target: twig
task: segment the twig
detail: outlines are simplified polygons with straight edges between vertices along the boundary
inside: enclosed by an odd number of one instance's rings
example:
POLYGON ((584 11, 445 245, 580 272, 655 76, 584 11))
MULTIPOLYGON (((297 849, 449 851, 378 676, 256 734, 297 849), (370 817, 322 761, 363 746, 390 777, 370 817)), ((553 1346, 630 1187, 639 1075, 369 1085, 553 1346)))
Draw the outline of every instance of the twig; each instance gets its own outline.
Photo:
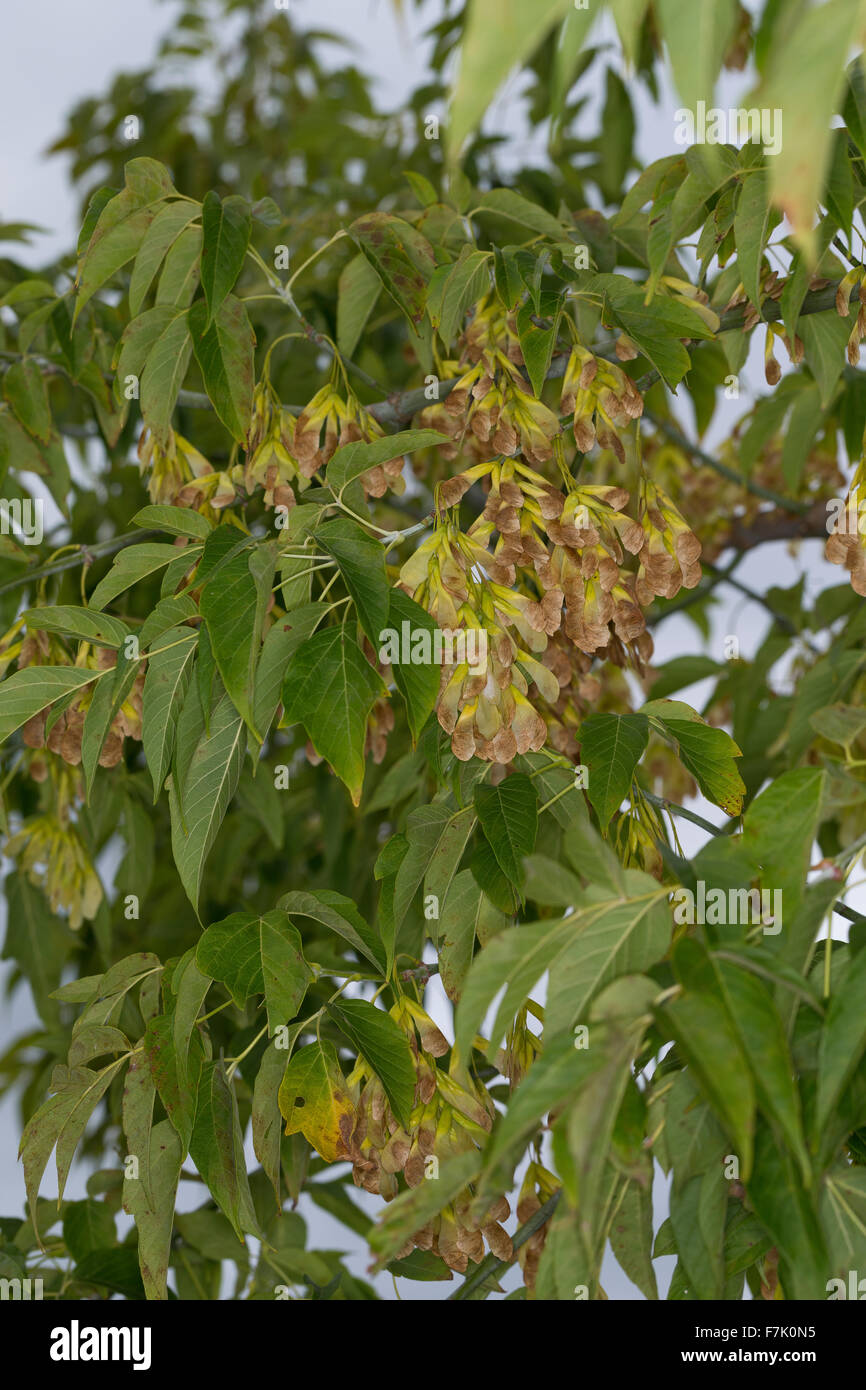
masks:
POLYGON ((762 606, 769 614, 777 625, 788 635, 794 637, 800 637, 807 649, 817 656, 821 654, 818 648, 799 632, 794 623, 785 615, 777 611, 766 597, 745 585, 730 574, 719 570, 711 564, 706 563, 705 566, 710 573, 718 578, 719 582, 726 583, 750 600, 762 606))
POLYGON ((0 596, 35 580, 74 568, 83 563, 88 563, 95 557, 109 555, 139 541, 154 539, 165 534, 157 529, 140 529, 111 539, 82 546, 76 554, 28 570, 21 575, 0 585, 0 596))
POLYGON ((740 473, 717 460, 698 445, 690 441, 676 426, 650 413, 645 412, 646 418, 652 422, 654 427, 704 465, 756 496, 775 503, 779 507, 789 512, 808 513, 810 504, 785 497, 752 481, 740 473))
MULTIPOLYGON (((683 817, 715 836, 728 834, 729 826, 718 827, 691 811, 665 798, 659 797, 644 790, 642 795, 653 804, 683 817)), ((866 915, 860 913, 844 904, 835 903, 833 907, 834 913, 843 917, 852 922, 866 922, 866 915)), ((735 824, 731 820, 730 825, 735 824)))

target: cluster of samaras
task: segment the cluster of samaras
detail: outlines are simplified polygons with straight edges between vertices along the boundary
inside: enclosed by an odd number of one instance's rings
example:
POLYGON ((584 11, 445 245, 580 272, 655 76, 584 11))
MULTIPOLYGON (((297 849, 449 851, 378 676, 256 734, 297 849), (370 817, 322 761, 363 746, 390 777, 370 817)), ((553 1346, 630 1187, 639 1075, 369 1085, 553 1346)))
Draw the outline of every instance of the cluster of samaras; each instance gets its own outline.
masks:
MULTIPOLYGON (((452 1049, 447 1072, 435 1062, 449 1050, 449 1043, 423 1008, 410 997, 402 995, 390 1014, 407 1034, 416 1068, 415 1104, 406 1129, 394 1117, 381 1082, 361 1057, 346 1083, 354 1098, 354 1112, 341 1120, 341 1155, 352 1160, 354 1184, 389 1201, 399 1193, 399 1174, 410 1189, 437 1178, 439 1165, 469 1151, 483 1147, 495 1118, 495 1108, 485 1088, 477 1084, 452 1049)), ((510 1217, 510 1204, 504 1196, 482 1199, 470 1184, 406 1242, 396 1258, 405 1257, 415 1248, 434 1252, 451 1268, 465 1274, 469 1262, 480 1263, 487 1249, 499 1259, 510 1260, 514 1254, 511 1239, 501 1224, 510 1217)), ((524 1221, 559 1187, 558 1181, 538 1165, 532 1164, 521 1189, 517 1213, 524 1221)), ((528 1260, 532 1278, 546 1237, 542 1226, 530 1248, 521 1251, 521 1264, 528 1260)))
POLYGON ((440 485, 437 525, 399 572, 400 585, 445 628, 477 628, 485 633, 486 660, 471 668, 465 663, 444 669, 437 714, 458 758, 482 757, 502 764, 549 741, 562 752, 575 752, 581 705, 596 694, 588 679, 593 659, 641 667, 653 652, 643 610, 659 595, 670 597, 700 580, 700 544, 668 496, 650 480, 642 476, 638 519, 624 513, 628 495, 621 487, 571 485, 566 492, 557 488, 520 458, 479 464, 440 485), (448 511, 479 480, 488 486, 484 510, 464 533, 448 511), (636 568, 627 568, 627 557, 635 557, 636 568))
MULTIPOLYGON (((579 486, 565 466, 561 420, 529 390, 514 319, 491 294, 478 304, 462 337, 460 359, 442 366, 460 375, 446 398, 423 411, 418 422, 435 427, 452 441, 440 450, 446 456, 467 455, 478 462, 438 484, 435 528, 401 569, 398 583, 446 629, 484 631, 484 662, 443 666, 438 718, 460 760, 477 757, 503 764, 550 741, 561 753, 577 753, 576 735, 585 705, 599 696, 599 682, 589 671, 596 660, 642 669, 653 651, 643 611, 658 595, 668 598, 700 581, 700 544, 668 494, 641 470, 637 517, 625 513, 629 495, 621 486, 579 486), (482 514, 463 532, 454 509, 474 483, 487 492, 482 514), (561 483, 558 487, 538 471, 555 458, 561 483)), ((381 425, 348 392, 342 397, 333 378, 296 418, 279 403, 269 381, 257 386, 246 463, 219 474, 178 435, 169 451, 160 451, 149 436, 141 449, 151 468, 151 495, 157 500, 217 510, 261 486, 267 506, 291 506, 342 443, 381 437, 381 425)), ((573 418, 574 438, 581 453, 598 445, 624 462, 623 434, 643 413, 643 397, 623 369, 576 343, 565 366, 559 409, 573 418)), ((371 497, 402 488, 401 458, 365 473, 361 481, 371 497)), ((367 745, 380 755, 387 729, 377 727, 367 745)))

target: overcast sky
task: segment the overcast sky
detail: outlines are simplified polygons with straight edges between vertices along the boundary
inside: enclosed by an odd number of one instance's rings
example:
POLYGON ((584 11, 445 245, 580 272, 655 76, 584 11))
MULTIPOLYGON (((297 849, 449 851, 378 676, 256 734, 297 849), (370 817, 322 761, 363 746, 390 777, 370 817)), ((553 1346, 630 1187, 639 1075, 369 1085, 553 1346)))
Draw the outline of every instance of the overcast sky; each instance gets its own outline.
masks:
MULTIPOLYGON (((19 258, 30 265, 75 242, 77 201, 68 184, 65 158, 44 158, 44 150, 61 132, 64 115, 77 100, 100 92, 116 72, 146 65, 176 6, 173 0, 40 0, 36 7, 7 3, 4 18, 5 49, 0 78, 0 221, 24 220, 47 228, 19 258)), ((395 107, 425 75, 424 47, 419 37, 436 12, 429 4, 420 16, 409 0, 404 1, 402 22, 390 0, 291 0, 293 12, 308 26, 338 32, 357 44, 359 66, 377 77, 379 102, 395 107)), ((819 542, 808 542, 794 558, 783 543, 763 547, 748 556, 737 572, 746 584, 761 591, 770 584, 792 585, 805 569, 811 594, 845 579, 842 571, 823 562, 819 542)), ((725 635, 738 635, 744 657, 754 653, 768 627, 764 610, 730 591, 714 617, 710 653, 721 660, 725 635)), ((672 152, 673 112, 678 102, 668 87, 657 109, 633 86, 638 106, 638 150, 643 162, 672 152)), ((14 1103, 0 1101, 0 1216, 22 1210, 23 1185, 16 1157, 19 1127, 14 1103)), ((0 1021, 0 1048, 37 1023, 26 992, 19 989, 11 1002, 3 1000, 0 1021)), ((694 628, 684 616, 664 623, 657 644, 658 661, 699 649, 694 628)), ((314 1244, 357 1248, 357 1240, 321 1212, 313 1211, 314 1244)), ((520 130, 511 83, 487 118, 501 131, 520 130)), ((612 1298, 640 1297, 609 1258, 602 1280, 612 1298)), ((455 1286, 400 1283, 402 1298, 443 1297, 455 1286)), ((712 429, 710 445, 722 439, 747 401, 727 405, 712 429)), ((760 358, 762 343, 756 343, 743 380, 760 394, 765 390, 760 358)), ((735 104, 745 85, 741 77, 726 77, 719 94, 719 105, 735 104)), ((706 838, 689 824, 679 826, 685 852, 695 852, 706 838)), ((67 1192, 72 1198, 84 1195, 84 1167, 74 1164, 67 1192)), ((435 981, 429 993, 442 1022, 448 1018, 435 981)), ((710 688, 705 684, 685 693, 698 707, 710 688)), ((674 1260, 656 1262, 665 1288, 674 1260)), ((718 824, 724 819, 722 812, 703 804, 699 809, 718 824)), ((384 1297, 393 1297, 390 1279, 380 1276, 379 1287, 384 1297)), ((360 1249, 350 1263, 362 1275, 366 1261, 360 1249)), ((44 1191, 51 1192, 54 1180, 52 1160, 44 1191)))

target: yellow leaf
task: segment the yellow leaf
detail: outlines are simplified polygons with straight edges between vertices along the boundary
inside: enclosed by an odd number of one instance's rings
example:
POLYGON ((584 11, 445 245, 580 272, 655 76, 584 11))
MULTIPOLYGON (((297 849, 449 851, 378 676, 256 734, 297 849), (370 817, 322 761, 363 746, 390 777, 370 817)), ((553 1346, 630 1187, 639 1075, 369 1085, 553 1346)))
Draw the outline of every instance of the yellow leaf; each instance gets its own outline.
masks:
POLYGON ((286 1136, 301 1132, 324 1160, 334 1162, 347 1156, 349 1137, 355 1121, 355 1105, 342 1074, 335 1047, 329 1042, 317 1042, 298 1051, 292 1058, 279 1089, 279 1108, 286 1121, 286 1136))

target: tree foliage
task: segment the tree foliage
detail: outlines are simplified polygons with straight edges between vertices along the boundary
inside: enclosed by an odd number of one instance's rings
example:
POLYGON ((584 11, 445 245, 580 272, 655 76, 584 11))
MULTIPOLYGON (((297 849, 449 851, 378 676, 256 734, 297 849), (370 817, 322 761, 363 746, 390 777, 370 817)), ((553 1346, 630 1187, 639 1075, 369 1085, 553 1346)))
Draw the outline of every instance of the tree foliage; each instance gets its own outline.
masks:
POLYGON ((323 60, 324 39, 255 4, 187 5, 153 69, 125 75, 74 111, 60 141, 85 200, 77 251, 35 275, 10 256, 0 262, 0 457, 7 510, 50 494, 58 523, 35 545, 7 526, 0 540, 0 719, 8 915, 4 954, 31 989, 42 1026, 7 1050, 3 1074, 21 1090, 27 1217, 0 1222, 4 1273, 57 1257, 46 1280, 57 1297, 220 1298, 222 1260, 235 1265, 234 1297, 375 1298, 335 1252, 307 1248, 301 1195, 363 1237, 376 1269, 424 1282, 462 1277, 453 1298, 487 1297, 515 1263, 521 1298, 599 1298, 605 1248, 648 1299, 659 1298, 653 1258, 676 1255, 669 1299, 818 1298, 866 1261, 866 921, 842 901, 864 843, 866 548, 856 522, 866 411, 858 354, 866 323, 860 208, 866 199, 866 77, 853 51, 866 35, 860 0, 761 6, 610 2, 603 20, 562 0, 449 3, 430 31, 432 78, 399 113, 380 113, 358 69, 323 60), (721 69, 755 68, 754 106, 782 120, 783 141, 697 140, 638 167, 633 96, 669 67, 686 112, 710 102, 721 69), (803 583, 757 595, 771 621, 753 656, 713 648, 713 606, 743 557, 763 544, 812 538, 849 574, 816 594, 803 583), (481 117, 516 64, 524 72, 527 122, 548 141, 546 156, 517 169, 481 117), (742 408, 717 452, 701 444, 758 338, 768 389, 742 408), (695 649, 654 665, 652 631, 677 611, 693 620, 695 649), (437 973, 455 1012, 450 1038, 433 1022, 424 989, 437 973), (75 1153, 96 1160, 83 1200, 63 1197, 75 1153), (595 136, 575 133, 592 84, 605 93, 595 136), (670 1178, 670 1215, 653 1222, 653 1164, 670 1178), (208 1194, 197 1210, 177 1199, 179 1182, 198 1175, 208 1194), (682 818, 707 832, 698 854, 683 853, 682 818), (38 1195, 54 1153, 60 1202, 38 1195), (131 110, 141 122, 134 151, 118 133, 131 110), (199 63, 220 73, 218 92, 197 81, 199 63), (700 710, 678 697, 705 680, 700 710), (438 139, 428 114, 449 97, 438 139), (716 818, 682 807, 700 793, 716 818), (453 95, 441 74, 459 54, 453 95))

